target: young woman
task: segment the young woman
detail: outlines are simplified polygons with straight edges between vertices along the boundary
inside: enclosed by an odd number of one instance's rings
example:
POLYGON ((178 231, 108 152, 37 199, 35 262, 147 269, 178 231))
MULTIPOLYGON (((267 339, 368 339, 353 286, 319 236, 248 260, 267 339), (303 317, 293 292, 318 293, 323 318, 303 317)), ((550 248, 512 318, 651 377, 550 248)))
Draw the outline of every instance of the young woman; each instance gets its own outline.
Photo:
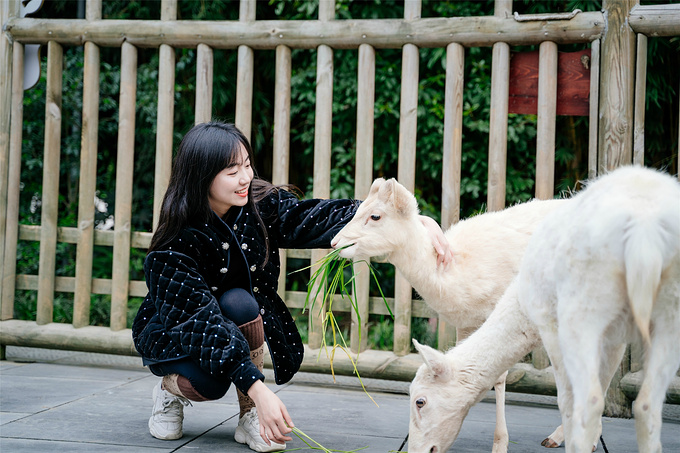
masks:
MULTIPOLYGON (((149 291, 133 323, 133 337, 135 346, 152 373, 162 378, 153 390, 154 407, 149 422, 150 433, 158 439, 179 439, 182 435, 183 409, 191 401, 215 400, 222 397, 233 382, 237 390, 241 413, 234 439, 259 452, 283 450, 294 425, 282 401, 264 384, 263 365, 264 342, 268 345, 277 385, 288 382, 298 370, 303 358, 303 345, 291 314, 277 293, 279 273, 279 248, 329 248, 331 240, 355 213, 357 203, 351 200, 300 200, 290 192, 254 176, 251 146, 235 125, 214 122, 195 125, 181 141, 162 206, 157 230, 153 236, 144 266, 149 291)), ((441 261, 449 263, 451 256, 441 230, 434 220, 424 217, 441 261)))

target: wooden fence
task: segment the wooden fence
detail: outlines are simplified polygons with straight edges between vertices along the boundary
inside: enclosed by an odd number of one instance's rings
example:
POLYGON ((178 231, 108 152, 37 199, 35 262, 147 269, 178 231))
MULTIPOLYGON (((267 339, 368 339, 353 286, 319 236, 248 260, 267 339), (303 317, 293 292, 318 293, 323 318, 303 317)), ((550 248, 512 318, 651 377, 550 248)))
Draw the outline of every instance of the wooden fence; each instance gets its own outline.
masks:
MULTIPOLYGON (((102 20, 101 0, 87 0, 85 20, 19 18, 19 0, 0 1, 4 35, 0 41, 0 235, 2 290, 0 314, 0 345, 17 345, 136 355, 126 323, 129 297, 145 297, 145 283, 128 279, 131 248, 147 248, 150 232, 131 231, 137 66, 138 47, 159 48, 159 64, 154 211, 154 227, 171 168, 176 48, 197 48, 196 123, 212 118, 213 49, 238 49, 235 123, 250 137, 255 50, 276 49, 273 183, 287 183, 290 158, 291 48, 317 49, 313 197, 330 196, 333 54, 335 49, 358 49, 359 64, 357 106, 355 198, 364 199, 372 181, 375 75, 375 48, 402 48, 402 73, 399 133, 398 181, 414 191, 420 48, 446 48, 445 126, 443 138, 442 223, 445 228, 459 220, 465 47, 493 46, 488 162, 488 210, 505 207, 510 46, 539 45, 539 69, 536 197, 554 197, 557 56, 559 44, 590 43, 591 56, 588 176, 631 162, 643 163, 647 36, 680 36, 680 4, 642 6, 633 0, 604 0, 604 11, 522 16, 512 13, 512 0, 496 0, 494 16, 472 17, 420 18, 421 0, 405 0, 404 19, 336 20, 334 0, 321 0, 316 21, 257 21, 254 0, 241 0, 239 21, 177 21, 177 0, 162 0, 160 21, 102 20), (47 75, 42 208, 41 225, 19 225, 18 212, 21 163, 24 45, 47 45, 47 75), (58 203, 61 115, 62 85, 63 47, 84 46, 82 127, 78 227, 58 227, 58 203), (94 229, 101 45, 121 48, 121 65, 114 231, 94 229), (40 241, 39 275, 16 275, 17 241, 40 241), (13 320, 15 290, 37 290, 37 321, 13 320), (89 327, 91 294, 111 294, 111 327, 89 327), (77 244, 75 277, 55 277, 56 243, 77 244), (94 245, 114 247, 112 279, 92 279, 94 245), (53 323, 54 291, 74 293, 73 324, 53 323)), ((368 272, 361 272, 356 285, 362 325, 354 319, 350 336, 352 351, 362 351, 358 367, 362 376, 410 380, 421 360, 410 352, 412 318, 437 316, 421 301, 412 299, 410 285, 398 275, 395 282, 395 296, 388 301, 395 315, 393 352, 365 350, 367 324, 368 314, 388 314, 381 299, 369 298, 368 272)), ((509 390, 554 394, 555 388, 545 352, 534 351, 531 364, 519 364, 510 372, 509 390)), ((633 347, 609 393, 609 413, 629 416, 629 399, 637 393, 640 377, 640 348, 633 347)), ((312 316, 304 370, 329 371, 329 362, 320 349, 319 318, 312 316)), ((283 280, 279 289, 290 308, 302 308, 306 293, 286 291, 283 280)), ((455 335, 450 327, 439 323, 439 345, 451 344, 455 335)), ((334 366, 336 373, 352 374, 350 361, 337 356, 334 366)), ((327 252, 287 251, 288 256, 316 260, 327 252)), ((668 401, 680 405, 680 379, 676 379, 668 394, 668 401)), ((344 300, 334 301, 336 311, 352 311, 344 300)))

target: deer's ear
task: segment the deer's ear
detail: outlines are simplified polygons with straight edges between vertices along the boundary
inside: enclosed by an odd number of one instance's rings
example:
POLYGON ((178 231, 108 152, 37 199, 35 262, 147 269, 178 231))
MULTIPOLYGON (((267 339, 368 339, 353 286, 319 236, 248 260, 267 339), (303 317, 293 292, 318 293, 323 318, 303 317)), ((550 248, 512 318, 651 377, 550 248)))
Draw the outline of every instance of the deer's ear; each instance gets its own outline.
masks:
POLYGON ((383 184, 385 182, 384 178, 379 178, 375 179, 371 186, 369 191, 369 195, 373 195, 373 194, 378 192, 380 188, 383 184))
POLYGON ((417 202, 414 195, 402 185, 395 180, 393 180, 392 197, 393 205, 398 213, 405 215, 413 212, 417 214, 418 211, 417 202))
POLYGON ((437 379, 449 380, 452 375, 451 365, 446 360, 445 354, 427 345, 420 344, 417 340, 413 339, 413 343, 423 359, 426 365, 437 379))
POLYGON ((385 203, 389 202, 392 196, 396 182, 397 181, 393 178, 387 180, 383 180, 382 184, 379 187, 378 194, 381 201, 385 203))

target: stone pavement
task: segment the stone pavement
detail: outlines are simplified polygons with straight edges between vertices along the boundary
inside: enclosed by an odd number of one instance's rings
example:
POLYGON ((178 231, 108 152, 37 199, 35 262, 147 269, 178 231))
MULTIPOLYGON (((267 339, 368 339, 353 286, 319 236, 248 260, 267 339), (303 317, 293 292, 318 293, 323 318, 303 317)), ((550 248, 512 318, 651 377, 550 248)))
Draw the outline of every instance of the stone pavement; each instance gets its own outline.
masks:
MULTIPOLYGON (((147 423, 152 407, 151 392, 158 379, 143 368, 139 358, 25 348, 7 347, 7 361, 0 361, 0 452, 5 453, 44 452, 244 452, 252 451, 233 440, 238 414, 237 399, 233 388, 220 401, 200 403, 185 408, 184 438, 174 441, 162 441, 149 436, 147 423)), ((397 452, 408 432, 408 383, 365 379, 368 391, 378 404, 374 404, 361 389, 355 377, 339 377, 335 384, 329 376, 301 372, 291 383, 283 386, 270 385, 286 405, 297 427, 325 447, 334 450, 351 450, 366 447, 361 452, 397 452)), ((510 453, 546 452, 539 442, 561 422, 554 398, 509 394, 507 410, 508 427, 511 439, 510 453)), ((487 452, 491 450, 495 420, 495 405, 491 396, 472 409, 451 452, 487 452)), ((610 453, 637 452, 633 420, 604 418, 603 423, 604 439, 610 453)), ((664 421, 662 435, 665 452, 680 452, 680 419, 674 406, 664 421)), ((313 451, 293 435, 294 440, 288 443, 288 451, 313 451)), ((267 382, 274 382, 270 370, 266 370, 267 382)))

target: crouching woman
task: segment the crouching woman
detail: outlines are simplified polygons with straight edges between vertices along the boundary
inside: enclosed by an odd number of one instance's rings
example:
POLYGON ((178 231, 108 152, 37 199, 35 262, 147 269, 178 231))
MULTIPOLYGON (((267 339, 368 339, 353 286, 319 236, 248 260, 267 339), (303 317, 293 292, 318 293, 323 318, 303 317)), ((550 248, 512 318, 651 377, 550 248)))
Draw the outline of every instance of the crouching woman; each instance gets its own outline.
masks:
MULTIPOLYGON (((303 344, 291 314, 277 293, 280 265, 278 248, 329 248, 331 239, 354 215, 358 203, 351 200, 301 200, 291 192, 254 176, 250 143, 234 125, 222 123, 203 123, 193 127, 181 140, 161 209, 159 220, 144 263, 145 277, 149 291, 134 320, 132 331, 135 346, 152 373, 161 378, 151 393, 154 403, 149 423, 150 435, 160 439, 182 438, 183 408, 191 401, 215 400, 224 396, 232 383, 237 389, 240 413, 234 439, 259 452, 282 451, 294 425, 282 400, 264 384, 263 366, 264 342, 268 345, 277 385, 288 382, 299 369, 303 359, 303 344)), ((432 227, 433 241, 441 253, 450 256, 442 232, 431 218, 423 218, 432 227)))

